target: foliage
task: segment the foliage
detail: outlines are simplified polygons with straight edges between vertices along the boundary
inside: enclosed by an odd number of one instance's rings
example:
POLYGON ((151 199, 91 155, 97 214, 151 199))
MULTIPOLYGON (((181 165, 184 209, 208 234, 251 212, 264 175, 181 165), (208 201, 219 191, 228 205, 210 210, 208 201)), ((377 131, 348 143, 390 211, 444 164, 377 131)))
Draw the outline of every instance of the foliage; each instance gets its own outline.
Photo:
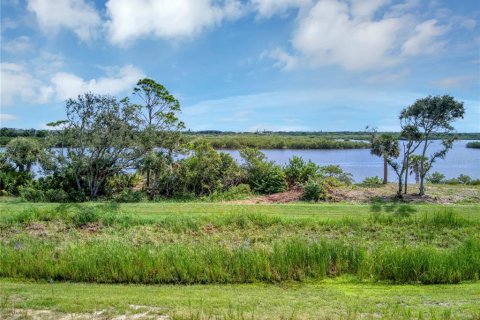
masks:
POLYGON ((429 182, 435 184, 439 184, 444 182, 445 178, 445 175, 439 172, 434 172, 430 174, 429 174, 426 179, 428 183, 429 182))
POLYGON ((475 141, 473 142, 468 142, 466 145, 467 148, 471 148, 480 149, 480 141, 475 141))
POLYGON ((285 174, 289 187, 292 187, 296 185, 302 184, 306 182, 310 179, 318 175, 320 168, 316 164, 311 161, 305 162, 302 158, 297 156, 293 156, 288 163, 284 168, 285 174))
MULTIPOLYGON (((421 159, 427 159, 427 150, 430 143, 432 133, 437 132, 441 132, 445 134, 450 134, 454 132, 452 124, 455 121, 463 118, 465 111, 463 102, 458 102, 452 96, 446 95, 441 96, 429 96, 425 98, 416 100, 414 104, 402 110, 400 117, 401 120, 405 120, 414 123, 416 128, 419 132, 423 141, 423 145, 421 153, 421 159)), ((437 158, 443 159, 452 147, 456 137, 455 136, 444 139, 442 142, 443 148, 433 154, 426 160, 420 162, 420 168, 419 172, 420 180, 420 195, 424 195, 424 179, 437 158)))
POLYGON ((383 184, 388 183, 388 173, 387 160, 390 158, 396 158, 399 156, 400 152, 397 136, 396 138, 393 134, 385 134, 377 135, 375 131, 370 140, 371 142, 371 154, 383 158, 384 162, 384 173, 383 184))
POLYGON ((12 140, 7 144, 5 154, 8 160, 11 161, 19 172, 30 172, 33 164, 34 164, 39 160, 41 156, 42 150, 39 143, 32 139, 26 138, 20 137, 22 138, 16 138, 12 140))
POLYGON ((352 174, 343 171, 340 166, 336 165, 330 165, 326 166, 320 167, 320 173, 323 177, 327 178, 331 178, 338 181, 342 182, 344 184, 348 185, 352 184, 353 180, 352 178, 352 174))
POLYGON ((326 200, 327 196, 327 191, 325 190, 325 186, 323 182, 319 179, 315 179, 311 178, 303 187, 302 200, 307 201, 314 201, 316 202, 322 200, 326 200))
POLYGON ((361 184, 362 186, 369 187, 379 187, 383 184, 383 180, 380 177, 376 176, 371 176, 373 177, 366 177, 361 184))
POLYGON ((265 154, 258 150, 250 148, 247 148, 240 151, 240 154, 244 161, 243 166, 246 172, 246 182, 249 184, 253 191, 263 194, 271 194, 285 191, 287 188, 287 183, 285 179, 285 174, 281 167, 270 161, 267 161, 265 154))

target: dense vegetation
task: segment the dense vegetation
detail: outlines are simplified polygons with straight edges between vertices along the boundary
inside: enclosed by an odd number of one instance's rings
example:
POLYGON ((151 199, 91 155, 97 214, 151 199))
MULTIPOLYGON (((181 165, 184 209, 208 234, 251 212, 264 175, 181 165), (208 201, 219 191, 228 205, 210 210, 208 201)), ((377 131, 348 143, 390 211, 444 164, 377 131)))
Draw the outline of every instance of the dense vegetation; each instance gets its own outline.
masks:
POLYGON ((466 145, 467 148, 471 148, 480 149, 480 141, 475 141, 473 142, 468 142, 466 145))
MULTIPOLYGON (((318 207, 328 220, 318 214, 303 215, 296 209, 299 215, 280 215, 275 207, 266 208, 270 213, 257 213, 257 207, 229 206, 219 207, 219 213, 209 213, 209 206, 201 208, 189 206, 192 213, 179 214, 174 212, 186 206, 179 204, 169 205, 173 213, 139 215, 142 206, 125 208, 109 205, 48 206, 37 208, 13 204, 4 206, 2 212, 10 212, 0 216, 1 241, 0 276, 69 281, 119 283, 169 283, 174 284, 272 282, 337 277, 346 274, 365 279, 386 280, 396 283, 455 283, 466 280, 478 280, 480 269, 480 224, 473 206, 470 214, 460 214, 455 210, 438 209, 433 211, 426 207, 399 206, 393 209, 366 208, 366 213, 348 218, 335 218, 326 208, 318 207)), ((343 209, 347 212, 355 209, 354 205, 343 209)), ((357 213, 365 210, 358 206, 357 213)))

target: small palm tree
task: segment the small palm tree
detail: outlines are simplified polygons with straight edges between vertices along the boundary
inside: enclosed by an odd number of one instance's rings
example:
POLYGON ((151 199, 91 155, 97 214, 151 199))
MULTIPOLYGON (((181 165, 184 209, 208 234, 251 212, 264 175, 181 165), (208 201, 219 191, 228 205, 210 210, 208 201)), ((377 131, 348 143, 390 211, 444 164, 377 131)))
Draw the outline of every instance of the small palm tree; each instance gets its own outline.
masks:
POLYGON ((424 164, 424 168, 427 166, 426 162, 428 159, 427 157, 423 157, 420 155, 411 155, 409 161, 409 166, 410 174, 415 174, 415 180, 417 185, 420 181, 420 174, 421 166, 422 160, 424 164))
POLYGON ((371 154, 381 157, 383 157, 384 161, 384 173, 383 184, 388 184, 388 164, 387 159, 391 157, 395 157, 395 158, 399 156, 400 150, 397 138, 391 134, 382 134, 378 136, 373 136, 371 140, 371 154))

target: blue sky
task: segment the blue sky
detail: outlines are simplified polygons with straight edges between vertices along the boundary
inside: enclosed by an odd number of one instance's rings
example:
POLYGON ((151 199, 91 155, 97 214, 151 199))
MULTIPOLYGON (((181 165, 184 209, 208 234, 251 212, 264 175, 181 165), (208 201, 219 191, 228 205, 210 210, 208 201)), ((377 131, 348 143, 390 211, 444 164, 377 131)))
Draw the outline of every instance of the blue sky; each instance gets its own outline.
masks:
POLYGON ((2 127, 44 128, 46 123, 64 118, 64 100, 87 91, 123 97, 130 94, 138 78, 149 77, 163 84, 182 102, 182 119, 191 130, 213 129, 239 131, 272 130, 299 131, 321 131, 362 130, 367 125, 388 131, 398 130, 398 114, 402 108, 429 94, 449 94, 466 103, 466 118, 454 124, 459 132, 480 132, 480 2, 469 0, 448 1, 432 0, 224 0, 113 0, 101 1, 79 0, 1 0, 1 103, 0 118, 2 127))

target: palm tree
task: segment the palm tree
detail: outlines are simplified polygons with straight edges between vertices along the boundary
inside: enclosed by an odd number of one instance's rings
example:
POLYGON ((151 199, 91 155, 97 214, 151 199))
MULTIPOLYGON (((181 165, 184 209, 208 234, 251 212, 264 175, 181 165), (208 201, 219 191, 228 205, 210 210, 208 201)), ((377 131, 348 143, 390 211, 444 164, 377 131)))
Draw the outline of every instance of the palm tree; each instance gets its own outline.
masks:
POLYGON ((426 163, 428 159, 427 157, 423 157, 420 155, 412 155, 411 157, 410 155, 409 166, 410 174, 414 173, 415 175, 415 180, 417 185, 420 181, 420 173, 422 160, 423 160, 424 166, 425 167, 426 167, 426 163))
POLYGON ((397 138, 391 134, 382 134, 378 136, 374 135, 371 140, 371 154, 381 157, 383 157, 384 161, 384 175, 383 184, 388 184, 388 164, 387 159, 393 157, 399 157, 400 150, 397 138))

